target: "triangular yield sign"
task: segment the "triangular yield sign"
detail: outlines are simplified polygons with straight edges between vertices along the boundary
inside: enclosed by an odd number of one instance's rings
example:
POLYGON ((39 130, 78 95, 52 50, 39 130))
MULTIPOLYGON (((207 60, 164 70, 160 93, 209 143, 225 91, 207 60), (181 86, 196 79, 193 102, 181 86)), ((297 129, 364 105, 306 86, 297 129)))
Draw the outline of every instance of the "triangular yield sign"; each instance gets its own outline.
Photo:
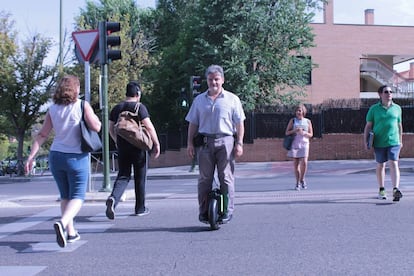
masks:
POLYGON ((81 55, 84 60, 85 61, 89 61, 89 58, 90 59, 97 42, 99 38, 99 34, 98 30, 88 30, 86 31, 82 31, 74 32, 73 31, 72 36, 75 42, 79 49, 81 55))

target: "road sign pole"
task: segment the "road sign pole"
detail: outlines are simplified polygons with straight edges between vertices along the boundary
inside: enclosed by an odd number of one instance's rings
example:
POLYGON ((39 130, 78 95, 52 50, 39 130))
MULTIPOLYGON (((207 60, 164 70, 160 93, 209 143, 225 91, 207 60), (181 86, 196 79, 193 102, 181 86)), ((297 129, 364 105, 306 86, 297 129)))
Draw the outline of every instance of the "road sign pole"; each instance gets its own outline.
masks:
MULTIPOLYGON (((89 104, 91 99, 90 84, 90 66, 89 61, 85 61, 84 66, 85 86, 85 101, 89 102, 89 104)), ((91 192, 92 192, 92 180, 91 176, 92 172, 91 159, 91 155, 90 152, 88 156, 90 165, 89 167, 88 186, 88 191, 91 192)))
POLYGON ((108 119, 109 121, 108 114, 108 64, 101 64, 101 84, 102 106, 102 115, 103 127, 102 136, 103 146, 102 150, 103 154, 103 173, 104 175, 102 191, 107 192, 111 191, 110 187, 110 183, 109 152, 109 124, 108 119))
MULTIPOLYGON (((85 95, 84 100, 90 103, 91 98, 90 83, 90 60, 92 57, 92 63, 93 61, 94 52, 96 55, 97 49, 96 45, 98 41, 99 35, 98 30, 89 30, 85 31, 73 32, 72 36, 75 42, 75 52, 79 61, 84 63, 85 87, 85 95)), ((88 156, 90 166, 89 167, 88 187, 88 191, 91 192, 92 190, 92 182, 91 177, 92 173, 91 158, 91 153, 89 153, 88 156)))
POLYGON ((90 103, 91 98, 90 83, 90 65, 89 61, 85 61, 84 66, 85 84, 85 101, 87 101, 90 103))

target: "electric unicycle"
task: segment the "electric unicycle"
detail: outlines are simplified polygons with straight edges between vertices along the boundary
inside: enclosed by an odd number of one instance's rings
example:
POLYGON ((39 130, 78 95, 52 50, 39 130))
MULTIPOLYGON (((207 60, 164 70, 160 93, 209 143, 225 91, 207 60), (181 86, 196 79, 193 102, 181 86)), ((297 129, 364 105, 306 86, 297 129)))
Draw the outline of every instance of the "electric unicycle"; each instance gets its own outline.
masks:
POLYGON ((208 221, 210 225, 211 230, 218 230, 220 226, 218 225, 222 223, 221 218, 224 213, 224 206, 223 195, 220 190, 221 189, 215 188, 209 194, 208 216, 208 221))

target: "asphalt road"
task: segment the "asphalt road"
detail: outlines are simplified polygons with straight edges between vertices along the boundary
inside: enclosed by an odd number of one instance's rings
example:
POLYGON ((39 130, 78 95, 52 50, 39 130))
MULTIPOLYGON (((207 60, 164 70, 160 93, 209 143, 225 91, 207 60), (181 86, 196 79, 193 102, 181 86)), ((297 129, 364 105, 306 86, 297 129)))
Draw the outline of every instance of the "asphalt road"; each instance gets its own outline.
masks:
POLYGON ((414 220, 412 214, 414 203, 414 174, 402 172, 401 186, 404 196, 400 202, 376 199, 377 188, 373 172, 352 174, 310 174, 308 178, 309 189, 305 191, 293 191, 292 175, 287 174, 272 178, 241 178, 237 180, 237 192, 235 216, 231 222, 216 231, 210 231, 208 226, 198 222, 195 179, 167 179, 149 180, 147 187, 147 205, 152 213, 146 217, 132 216, 134 201, 130 198, 120 204, 113 222, 104 216, 104 200, 98 198, 87 201, 80 213, 76 223, 81 236, 81 240, 62 249, 56 245, 52 223, 60 214, 56 188, 49 182, 38 181, 26 183, 0 184, 1 197, 7 197, 13 200, 1 205, 0 224, 0 275, 241 275, 414 275, 413 253, 414 235, 414 220), (30 200, 22 194, 32 193, 30 200))

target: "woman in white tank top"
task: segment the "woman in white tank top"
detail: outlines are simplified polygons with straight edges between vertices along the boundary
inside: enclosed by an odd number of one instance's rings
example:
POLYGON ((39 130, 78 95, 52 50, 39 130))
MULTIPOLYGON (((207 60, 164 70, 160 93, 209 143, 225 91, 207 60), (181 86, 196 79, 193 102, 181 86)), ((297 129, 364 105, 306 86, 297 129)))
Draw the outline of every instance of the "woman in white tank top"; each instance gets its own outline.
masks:
POLYGON ((311 121, 309 119, 305 118, 307 110, 303 104, 299 104, 295 109, 295 118, 292 118, 289 122, 284 135, 294 135, 294 139, 291 148, 288 152, 287 156, 293 159, 294 173, 296 178, 296 182, 295 189, 298 190, 303 189, 307 189, 307 184, 305 180, 305 175, 307 171, 307 166, 309 151, 309 140, 313 135, 313 129, 311 121))
MULTIPOLYGON (((65 247, 68 242, 73 242, 80 239, 80 235, 75 229, 73 220, 80 210, 84 201, 85 197, 89 171, 89 160, 88 153, 82 152, 80 144, 81 135, 80 130, 80 123, 82 116, 82 112, 80 106, 81 100, 78 99, 80 88, 80 83, 78 77, 69 75, 62 78, 59 82, 53 96, 53 104, 49 109, 42 127, 38 134, 34 139, 28 159, 25 166, 26 173, 30 172, 33 166, 34 159, 40 147, 47 139, 53 129, 55 134, 49 155, 49 166, 58 187, 60 194, 60 200, 62 216, 59 221, 54 222, 54 229, 56 233, 56 241, 60 247, 65 247)), ((99 131, 101 127, 101 123, 91 107, 86 101, 84 107, 84 118, 89 128, 95 131, 99 131)))

